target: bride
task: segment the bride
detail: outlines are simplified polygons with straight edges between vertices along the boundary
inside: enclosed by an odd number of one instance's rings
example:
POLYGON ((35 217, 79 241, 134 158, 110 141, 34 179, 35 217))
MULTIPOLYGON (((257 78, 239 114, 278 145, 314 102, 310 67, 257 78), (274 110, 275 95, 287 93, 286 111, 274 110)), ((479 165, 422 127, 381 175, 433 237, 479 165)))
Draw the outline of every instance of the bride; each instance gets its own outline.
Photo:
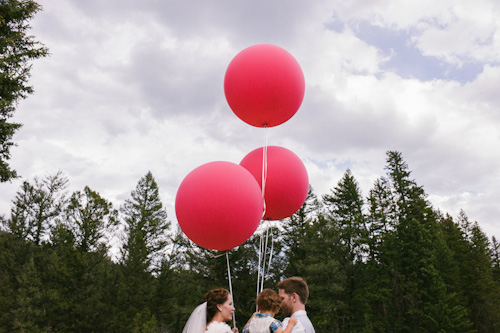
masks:
POLYGON ((231 320, 235 309, 231 296, 228 290, 221 288, 210 290, 205 296, 205 302, 197 307, 192 313, 187 322, 182 333, 236 333, 239 331, 236 327, 232 329, 224 322, 231 320))

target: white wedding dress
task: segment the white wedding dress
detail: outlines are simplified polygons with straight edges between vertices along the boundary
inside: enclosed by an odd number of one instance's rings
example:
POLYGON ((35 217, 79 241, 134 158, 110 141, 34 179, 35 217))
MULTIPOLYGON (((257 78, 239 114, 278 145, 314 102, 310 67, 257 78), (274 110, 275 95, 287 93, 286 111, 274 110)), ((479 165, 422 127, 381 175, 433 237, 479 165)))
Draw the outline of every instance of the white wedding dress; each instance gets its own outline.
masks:
POLYGON ((209 324, 205 333, 232 333, 230 326, 223 322, 221 322, 213 321, 213 322, 209 324))

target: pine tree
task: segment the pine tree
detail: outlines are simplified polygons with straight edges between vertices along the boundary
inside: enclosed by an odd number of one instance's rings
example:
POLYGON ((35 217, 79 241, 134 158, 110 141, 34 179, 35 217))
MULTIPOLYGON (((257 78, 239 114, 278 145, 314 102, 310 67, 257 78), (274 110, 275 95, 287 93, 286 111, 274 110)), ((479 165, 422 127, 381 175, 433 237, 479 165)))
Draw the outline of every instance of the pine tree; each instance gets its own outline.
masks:
POLYGON ((10 149, 14 144, 12 140, 14 134, 20 128, 22 124, 9 122, 9 120, 13 115, 18 102, 33 93, 33 88, 28 83, 31 67, 30 61, 48 55, 48 50, 28 34, 30 27, 28 23, 42 7, 34 1, 28 0, 1 0, 0 5, 0 182, 4 182, 17 177, 17 172, 10 167, 8 163, 10 156, 10 149))
POLYGON ((100 331, 107 331, 111 326, 110 322, 114 316, 116 296, 110 297, 116 287, 116 270, 107 254, 109 247, 109 240, 116 229, 118 212, 113 208, 112 203, 103 198, 99 194, 86 186, 82 192, 76 191, 71 196, 63 214, 58 223, 51 231, 52 250, 56 253, 58 261, 50 275, 49 284, 54 284, 61 295, 59 302, 53 301, 53 314, 56 318, 54 324, 57 329, 77 332, 100 331))
POLYGON ((331 195, 323 195, 323 202, 327 210, 327 216, 337 227, 341 234, 341 238, 345 242, 346 252, 346 264, 353 264, 356 262, 362 261, 365 255, 366 248, 364 243, 367 235, 367 228, 363 211, 364 202, 359 185, 349 169, 344 174, 344 175, 335 188, 331 190, 331 195))
POLYGON ((301 275, 300 271, 297 267, 306 257, 309 248, 305 242, 306 238, 305 236, 320 213, 321 215, 322 206, 310 185, 305 202, 299 210, 291 216, 283 221, 282 225, 283 229, 282 236, 279 240, 283 245, 286 253, 287 264, 284 273, 287 276, 301 275))
POLYGON ((438 220, 439 230, 446 247, 441 250, 441 254, 438 258, 440 271, 448 289, 451 292, 456 293, 460 296, 461 291, 460 280, 460 267, 459 263, 464 260, 464 255, 466 252, 467 244, 465 241, 463 233, 458 225, 449 214, 443 215, 438 211, 438 220))
POLYGON ((159 188, 151 172, 148 172, 145 176, 140 179, 135 189, 131 194, 131 199, 127 199, 120 210, 124 216, 126 239, 123 250, 123 261, 128 266, 134 266, 141 270, 155 270, 155 264, 160 263, 162 253, 169 242, 168 230, 171 223, 167 219, 167 214, 160 199, 159 188))
POLYGON ((78 191, 73 193, 65 210, 65 224, 74 236, 74 241, 78 250, 82 252, 88 252, 95 251, 102 246, 107 247, 106 241, 114 232, 115 227, 118 223, 117 218, 118 212, 113 208, 112 203, 103 198, 96 192, 86 186, 82 192, 78 191))
POLYGON ((493 270, 493 277, 496 282, 500 284, 500 242, 498 242, 495 236, 492 236, 491 243, 492 256, 493 270))
POLYGON ((395 230, 396 216, 396 211, 395 202, 389 180, 385 177, 382 177, 377 179, 369 193, 368 199, 369 207, 369 234, 372 241, 369 247, 370 257, 375 260, 377 256, 377 247, 383 237, 379 237, 391 231, 395 230))
POLYGON ((156 317, 152 310, 152 302, 155 296, 157 282, 151 272, 158 273, 163 257, 163 252, 170 241, 168 230, 170 223, 167 219, 167 214, 160 199, 159 188, 151 172, 147 172, 145 176, 140 179, 135 189, 131 193, 131 199, 127 199, 120 210, 124 216, 125 228, 125 241, 122 251, 123 256, 122 260, 123 272, 126 277, 120 288, 120 302, 122 309, 119 319, 120 330, 130 330, 134 328, 138 320, 147 322, 151 324, 156 321, 156 317))
POLYGON ((403 159, 401 153, 390 151, 387 155, 387 174, 391 184, 396 209, 395 236, 392 240, 393 250, 387 261, 393 263, 391 275, 391 279, 394 301, 393 305, 395 313, 392 319, 395 330, 435 331, 440 329, 453 331, 457 328, 466 326, 461 317, 455 318, 458 322, 450 321, 448 317, 449 313, 463 310, 451 295, 447 294, 445 285, 441 274, 437 269, 439 264, 436 259, 443 242, 438 231, 437 215, 433 210, 422 187, 417 185, 415 181, 411 179, 407 163, 403 159))
POLYGON ((6 223, 7 230, 21 239, 26 239, 32 241, 36 244, 40 244, 49 235, 51 224, 61 213, 66 203, 65 195, 64 191, 67 186, 68 182, 67 178, 60 171, 55 174, 46 176, 42 179, 35 177, 34 182, 24 181, 13 202, 14 206, 11 210, 11 217, 6 223))
POLYGON ((461 264, 462 287, 467 300, 475 330, 479 332, 493 332, 500 328, 499 302, 500 294, 499 285, 493 280, 493 270, 492 253, 488 239, 479 226, 477 222, 472 223, 463 210, 459 215, 458 223, 462 229, 467 243, 467 251, 461 264))
POLYGON ((336 187, 331 190, 331 194, 323 196, 323 201, 327 211, 326 217, 332 225, 339 232, 340 241, 335 252, 338 260, 341 265, 345 279, 341 300, 344 305, 344 311, 339 311, 342 315, 342 322, 340 327, 340 331, 357 331, 363 324, 363 312, 367 304, 361 291, 364 283, 362 274, 367 256, 367 241, 368 231, 365 218, 363 211, 364 201, 358 184, 350 170, 347 170, 342 178, 338 183, 336 187))
POLYGON ((397 254, 394 244, 396 234, 395 230, 396 216, 395 202, 389 180, 385 177, 381 177, 375 181, 372 189, 370 189, 368 198, 369 206, 367 220, 368 226, 368 235, 367 239, 368 251, 368 258, 365 267, 365 275, 367 280, 362 291, 370 307, 365 313, 367 331, 386 331, 390 330, 390 323, 388 318, 393 311, 392 304, 392 293, 391 272, 394 272, 394 259, 397 254))

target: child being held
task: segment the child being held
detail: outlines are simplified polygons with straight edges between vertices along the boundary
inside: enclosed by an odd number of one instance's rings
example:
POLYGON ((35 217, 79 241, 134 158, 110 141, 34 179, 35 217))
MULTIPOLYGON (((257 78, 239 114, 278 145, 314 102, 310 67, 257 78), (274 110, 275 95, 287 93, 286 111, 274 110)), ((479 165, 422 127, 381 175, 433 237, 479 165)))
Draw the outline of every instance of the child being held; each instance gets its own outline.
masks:
POLYGON ((267 333, 271 332, 278 333, 290 333, 297 322, 296 318, 292 317, 289 319, 288 324, 285 330, 283 330, 281 322, 273 317, 280 311, 281 299, 276 291, 269 289, 264 289, 258 296, 256 302, 259 312, 254 313, 245 326, 242 333, 267 333))

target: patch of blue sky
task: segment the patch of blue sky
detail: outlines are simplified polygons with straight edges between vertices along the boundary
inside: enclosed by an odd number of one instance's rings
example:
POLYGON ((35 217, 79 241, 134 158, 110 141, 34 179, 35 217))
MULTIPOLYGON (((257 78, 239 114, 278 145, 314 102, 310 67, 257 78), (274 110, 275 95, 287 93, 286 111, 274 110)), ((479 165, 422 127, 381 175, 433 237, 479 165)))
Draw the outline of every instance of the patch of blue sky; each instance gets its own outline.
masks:
MULTIPOLYGON (((382 66, 382 69, 392 71, 404 78, 414 78, 419 80, 426 81, 437 79, 452 80, 464 83, 473 81, 477 75, 481 73, 483 69, 483 64, 475 61, 464 61, 461 66, 448 63, 436 57, 423 55, 419 49, 414 44, 410 42, 412 31, 400 30, 394 30, 373 25, 366 21, 364 22, 359 22, 353 30, 357 37, 380 50, 383 54, 391 56, 382 66)), ((339 32, 343 30, 344 26, 339 20, 333 20, 326 28, 339 32)))
POLYGON ((463 196, 477 196, 483 193, 483 192, 477 190, 469 189, 464 189, 460 191, 460 195, 463 196))
POLYGON ((352 168, 354 164, 353 161, 349 160, 350 159, 344 160, 342 160, 335 158, 331 159, 325 160, 310 159, 310 161, 322 169, 327 169, 333 166, 338 170, 342 170, 344 171, 352 168))
POLYGON ((326 28, 333 31, 340 33, 344 30, 345 26, 344 22, 338 18, 339 17, 335 14, 334 14, 331 21, 326 24, 326 28))

